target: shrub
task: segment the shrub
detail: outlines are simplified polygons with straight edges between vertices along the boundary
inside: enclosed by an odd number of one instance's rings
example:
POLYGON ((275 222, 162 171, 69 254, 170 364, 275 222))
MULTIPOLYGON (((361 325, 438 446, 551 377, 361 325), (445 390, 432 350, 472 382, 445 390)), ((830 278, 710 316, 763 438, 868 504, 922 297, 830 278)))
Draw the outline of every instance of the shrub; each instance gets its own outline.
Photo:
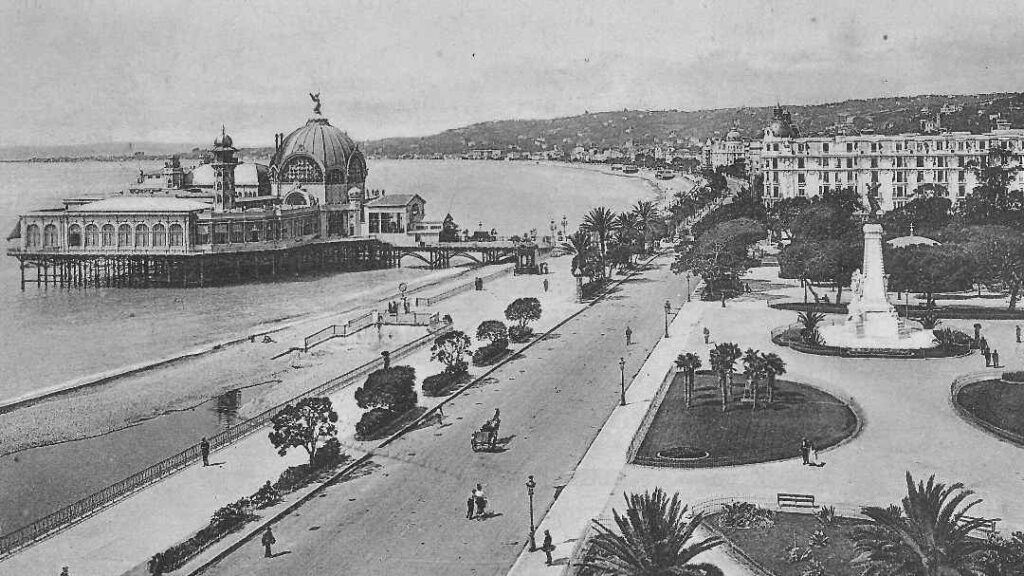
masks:
POLYGON ((190 538, 169 548, 163 552, 155 554, 148 563, 148 568, 151 574, 162 574, 176 569, 183 565, 210 544, 218 540, 227 534, 238 529, 247 522, 255 518, 251 511, 251 504, 248 498, 243 498, 217 510, 207 525, 190 538))
POLYGON ((431 360, 437 360, 445 366, 445 372, 452 374, 457 374, 466 372, 468 365, 463 358, 469 354, 470 339, 463 331, 454 330, 444 333, 436 338, 431 348, 431 360))
POLYGON ((422 384, 423 393, 427 396, 442 396, 450 389, 467 381, 468 377, 468 373, 453 374, 446 372, 442 372, 425 378, 422 384))
POLYGON ((786 549, 785 560, 790 563, 798 563, 811 558, 812 553, 809 549, 805 549, 795 544, 786 549))
POLYGON ((818 522, 823 528, 829 528, 838 524, 838 518, 834 506, 822 506, 815 515, 818 522))
POLYGON ((513 342, 520 343, 528 341, 533 335, 533 330, 526 326, 514 326, 509 329, 509 339, 513 342))
POLYGON ((475 366, 484 366, 492 364, 496 362, 508 352, 508 340, 498 340, 486 346, 479 348, 473 353, 472 362, 475 366))
POLYGON ((266 508, 274 505, 281 501, 282 497, 280 491, 272 486, 269 480, 259 490, 250 497, 250 502, 253 508, 258 509, 266 508))
POLYGON ((829 542, 829 538, 821 528, 813 532, 809 539, 808 546, 812 548, 815 547, 826 547, 829 542))
MULTIPOLYGON (((524 298, 518 298, 508 305, 505 311, 505 317, 511 322, 516 322, 518 327, 522 328, 526 328, 529 323, 539 319, 542 313, 541 305, 538 298, 526 297, 524 298)), ((516 341, 514 337, 510 339, 516 341)))
POLYGON ((282 472, 277 481, 273 484, 273 488, 283 494, 288 493, 308 485, 313 480, 313 468, 308 464, 303 464, 294 466, 288 468, 282 472))
POLYGON ((506 326, 503 322, 496 320, 484 320, 478 327, 476 333, 476 338, 481 341, 486 341, 494 343, 500 340, 507 340, 508 336, 508 331, 506 326))
POLYGON ((416 405, 417 399, 415 388, 415 370, 409 366, 393 366, 386 369, 380 369, 369 374, 364 385, 355 391, 355 398, 359 407, 365 409, 381 408, 385 411, 403 413, 416 405))
POLYGON ((930 308, 922 312, 918 319, 922 327, 930 330, 935 328, 939 322, 939 313, 935 310, 930 308))
POLYGON ((748 502, 725 503, 721 518, 721 522, 723 526, 742 529, 755 528, 768 528, 774 525, 774 512, 769 509, 765 509, 748 502))
POLYGON ((378 407, 365 412, 355 426, 357 436, 362 437, 370 437, 391 423, 397 417, 397 413, 383 408, 378 407))
POLYGON ((329 469, 333 468, 346 459, 346 456, 342 451, 340 443, 336 437, 330 439, 321 447, 317 451, 313 463, 313 467, 319 470, 329 469))
POLYGON ((1024 383, 1024 371, 1006 371, 1008 372, 1003 372, 1001 378, 1006 381, 1011 382, 1020 383, 1024 383))

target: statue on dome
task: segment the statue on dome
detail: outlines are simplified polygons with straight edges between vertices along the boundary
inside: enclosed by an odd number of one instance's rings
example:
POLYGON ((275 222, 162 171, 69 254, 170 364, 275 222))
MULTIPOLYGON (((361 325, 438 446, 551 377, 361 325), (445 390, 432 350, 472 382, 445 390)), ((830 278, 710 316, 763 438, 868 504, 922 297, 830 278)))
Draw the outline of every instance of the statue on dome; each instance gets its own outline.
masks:
POLYGON ((321 115, 321 106, 320 93, 319 92, 315 93, 308 93, 314 103, 314 114, 321 115))

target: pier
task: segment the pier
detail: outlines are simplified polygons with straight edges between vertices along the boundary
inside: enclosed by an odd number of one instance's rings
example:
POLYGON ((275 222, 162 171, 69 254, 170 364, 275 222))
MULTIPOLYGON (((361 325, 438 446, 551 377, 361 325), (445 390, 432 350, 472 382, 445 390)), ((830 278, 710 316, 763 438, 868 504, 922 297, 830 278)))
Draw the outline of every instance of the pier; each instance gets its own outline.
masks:
POLYGON ((375 239, 359 238, 335 238, 290 245, 282 242, 256 245, 216 246, 216 250, 164 251, 83 251, 10 249, 8 254, 19 259, 22 291, 29 283, 41 287, 76 288, 99 287, 194 287, 277 279, 312 273, 370 270, 397 266, 399 256, 393 246, 375 239))
POLYGON ((433 269, 449 268, 454 258, 461 257, 478 264, 491 264, 516 257, 517 244, 510 241, 494 241, 492 242, 443 242, 410 246, 398 246, 394 247, 399 265, 402 259, 409 257, 425 263, 433 269))

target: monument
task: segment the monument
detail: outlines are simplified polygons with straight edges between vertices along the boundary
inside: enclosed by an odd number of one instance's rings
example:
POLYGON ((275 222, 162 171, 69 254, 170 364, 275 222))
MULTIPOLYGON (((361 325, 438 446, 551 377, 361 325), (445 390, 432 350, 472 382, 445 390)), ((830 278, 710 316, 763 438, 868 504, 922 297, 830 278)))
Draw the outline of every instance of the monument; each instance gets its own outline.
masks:
POLYGON ((863 226, 864 238, 863 268, 854 272, 851 282, 852 296, 846 320, 843 324, 823 327, 819 331, 827 346, 847 348, 880 349, 913 349, 930 348, 936 345, 932 331, 909 326, 897 314, 887 297, 887 277, 884 271, 882 248, 882 226, 877 223, 868 223, 863 226))

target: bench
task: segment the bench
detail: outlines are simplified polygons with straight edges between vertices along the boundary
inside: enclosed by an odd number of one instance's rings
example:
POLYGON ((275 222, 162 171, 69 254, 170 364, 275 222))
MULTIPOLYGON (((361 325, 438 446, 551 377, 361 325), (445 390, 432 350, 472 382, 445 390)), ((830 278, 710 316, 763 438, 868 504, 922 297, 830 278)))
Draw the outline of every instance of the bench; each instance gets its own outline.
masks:
POLYGON ((961 518, 961 522, 974 522, 980 520, 984 522, 978 526, 974 531, 980 532, 988 536, 992 535, 996 533, 996 523, 998 519, 987 519, 978 517, 964 516, 961 518))
POLYGON ((814 495, 805 494, 783 493, 777 493, 777 504, 779 508, 817 508, 814 495))

